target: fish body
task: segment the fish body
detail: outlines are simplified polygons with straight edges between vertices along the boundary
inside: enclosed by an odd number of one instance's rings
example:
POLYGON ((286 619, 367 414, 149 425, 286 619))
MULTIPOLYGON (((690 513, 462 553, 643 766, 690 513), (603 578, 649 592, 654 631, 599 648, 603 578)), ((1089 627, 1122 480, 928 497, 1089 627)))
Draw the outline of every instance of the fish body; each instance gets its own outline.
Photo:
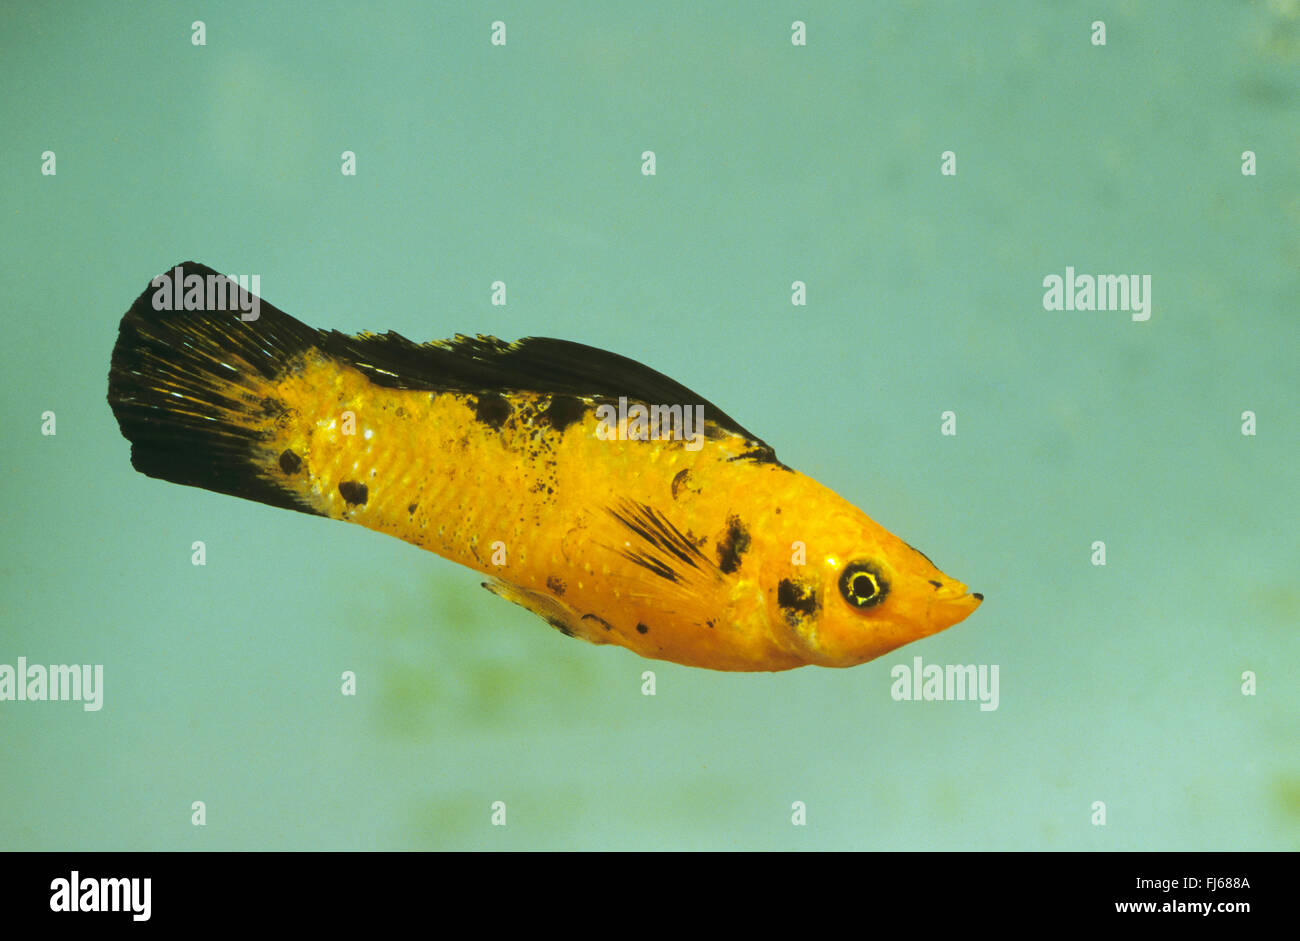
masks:
MULTIPOLYGON (((417 345, 395 334, 351 336, 309 328, 263 300, 256 321, 196 301, 193 309, 157 310, 158 278, 123 316, 109 378, 109 399, 138 470, 148 475, 366 526, 444 556, 488 576, 483 587, 534 612, 564 634, 687 665, 732 671, 783 670, 809 664, 849 667, 953 625, 983 600, 834 492, 781 463, 771 448, 694 392, 633 360, 568 341, 532 337, 510 343, 479 335, 417 345)), ((169 276, 220 280, 216 271, 189 261, 169 276)))

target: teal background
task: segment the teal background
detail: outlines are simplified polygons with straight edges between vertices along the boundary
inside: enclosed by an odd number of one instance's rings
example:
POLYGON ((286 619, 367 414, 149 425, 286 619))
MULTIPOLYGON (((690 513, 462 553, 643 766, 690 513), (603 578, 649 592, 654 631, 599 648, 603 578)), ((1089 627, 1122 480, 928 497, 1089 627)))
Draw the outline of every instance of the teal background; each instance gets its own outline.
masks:
POLYGON ((495 2, 434 7, 397 4, 8 4, 0 14, 4 317, 0 662, 103 663, 106 705, 0 702, 0 849, 1294 849, 1300 846, 1297 304, 1300 277, 1300 9, 1292 2, 973 4, 728 3, 655 5, 495 2), (962 625, 858 668, 740 676, 686 668, 575 642, 480 589, 476 574, 386 536, 137 475, 104 396, 117 319, 152 276, 189 257, 229 272, 260 274, 266 299, 316 327, 395 330, 418 340, 468 333, 567 337, 637 358, 698 390, 775 446, 784 461, 839 491, 989 600, 962 625), (919 655, 929 664, 999 664, 1001 705, 893 702, 889 668, 919 655), (1042 279, 1069 264, 1081 272, 1152 275, 1154 314, 1044 311, 1042 279), (190 45, 190 21, 203 16, 208 45, 190 45), (808 47, 790 45, 793 19, 808 23, 808 47), (488 303, 494 280, 508 282, 508 307, 488 303), (355 699, 338 693, 343 670, 360 677, 355 699), (507 46, 488 44, 492 20, 507 22, 507 46), (958 413, 957 437, 939 435, 942 411, 958 413), (940 176, 940 153, 956 151, 958 176, 940 176), (808 306, 790 305, 793 280, 808 282, 808 306), (192 541, 207 542, 207 567, 190 565, 192 541), (356 151, 358 175, 340 174, 341 151, 356 151), (641 671, 656 671, 658 695, 641 695, 641 671), (1106 21, 1107 46, 1090 44, 1092 20, 1106 21), (1239 172, 1245 149, 1258 153, 1258 176, 1239 172), (808 825, 791 826, 791 802, 806 802, 808 825), (1106 541, 1108 565, 1090 564, 1092 541, 1106 541), (206 801, 207 826, 190 825, 193 800, 206 801), (1244 670, 1258 673, 1258 696, 1241 695, 1244 670), (1245 409, 1258 414, 1258 436, 1240 434, 1245 409), (496 800, 507 802, 508 826, 489 825, 496 800), (57 412, 57 436, 40 435, 44 410, 57 412), (42 151, 57 153, 57 176, 40 174, 42 151), (657 176, 640 174, 645 149, 657 153, 657 176), (1106 826, 1091 825, 1093 801, 1106 802, 1106 826))

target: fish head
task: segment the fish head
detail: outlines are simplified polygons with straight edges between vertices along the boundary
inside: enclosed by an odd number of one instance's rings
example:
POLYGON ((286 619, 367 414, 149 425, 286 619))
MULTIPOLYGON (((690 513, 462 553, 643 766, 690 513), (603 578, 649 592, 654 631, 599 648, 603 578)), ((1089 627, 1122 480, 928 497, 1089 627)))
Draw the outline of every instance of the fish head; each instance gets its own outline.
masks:
POLYGON ((767 576, 778 629, 785 632, 783 645, 812 664, 835 667, 853 666, 871 660, 912 641, 935 634, 963 620, 982 603, 983 596, 939 570, 929 558, 864 516, 852 525, 836 526, 831 537, 817 541, 823 550, 814 558, 812 541, 804 565, 789 565, 767 576))

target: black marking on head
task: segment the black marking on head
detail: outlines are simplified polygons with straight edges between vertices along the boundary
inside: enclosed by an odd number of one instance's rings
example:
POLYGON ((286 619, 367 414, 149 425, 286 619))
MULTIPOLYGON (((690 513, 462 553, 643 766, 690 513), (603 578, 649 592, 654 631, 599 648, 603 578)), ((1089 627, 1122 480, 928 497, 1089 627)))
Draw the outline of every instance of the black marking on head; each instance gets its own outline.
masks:
POLYGON ((560 395, 554 395, 543 416, 556 431, 563 432, 567 427, 583 418, 587 410, 587 406, 582 400, 572 396, 560 395))
POLYGON ((778 583, 777 601, 783 612, 788 623, 796 627, 802 620, 815 616, 819 608, 819 604, 815 588, 803 582, 784 578, 778 583))
POLYGON ((904 543, 910 548, 924 559, 927 563, 936 568, 938 567, 922 552, 909 544, 904 543))
POLYGON ((746 527, 738 516, 733 515, 728 518, 727 524, 728 528, 723 538, 717 545, 716 550, 719 562, 719 567, 723 573, 730 574, 736 571, 740 566, 744 552, 750 547, 751 539, 746 527))
POLYGON ((715 624, 714 620, 710 619, 706 619, 706 624, 710 629, 715 628, 715 624))
POLYGON ((285 449, 280 456, 279 461, 281 469, 287 474, 291 475, 296 474, 301 468, 303 460, 291 450, 285 449))
POLYGON ((549 589, 557 595, 563 596, 566 590, 566 584, 562 579, 554 575, 549 575, 546 580, 546 584, 549 589))
POLYGON ((612 631, 612 625, 599 616, 589 613, 581 616, 581 620, 591 620, 597 623, 607 631, 612 631))
POLYGON ((338 485, 338 489, 348 505, 364 505, 368 498, 368 489, 366 485, 356 481, 343 481, 338 485))
POLYGON ((499 430, 511 415, 511 405, 504 396, 496 393, 480 393, 477 398, 475 406, 475 420, 499 430))
POLYGON ((637 631, 642 634, 647 634, 649 631, 649 627, 643 623, 639 623, 635 626, 637 631))
POLYGON ((942 588, 942 583, 938 581, 933 580, 929 580, 929 583, 937 589, 942 588))
POLYGON ((679 499, 679 490, 690 481, 691 473, 690 468, 684 468, 675 475, 671 483, 671 489, 673 500, 679 499))

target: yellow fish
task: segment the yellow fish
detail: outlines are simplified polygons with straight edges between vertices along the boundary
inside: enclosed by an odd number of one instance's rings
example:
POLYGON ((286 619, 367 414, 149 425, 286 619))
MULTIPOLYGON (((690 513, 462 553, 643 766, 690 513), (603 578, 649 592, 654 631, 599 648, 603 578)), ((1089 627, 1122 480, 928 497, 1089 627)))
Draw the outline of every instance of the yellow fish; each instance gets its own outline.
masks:
POLYGON ((154 279, 123 317, 111 361, 108 398, 138 470, 149 476, 367 526, 436 553, 491 577, 483 587, 538 614, 564 634, 691 666, 733 671, 778 671, 806 665, 851 667, 959 623, 983 601, 846 500, 779 461, 773 449, 694 392, 642 364, 606 351, 558 339, 526 338, 510 344, 484 335, 416 344, 394 333, 350 335, 308 327, 208 267, 189 261, 154 279))

